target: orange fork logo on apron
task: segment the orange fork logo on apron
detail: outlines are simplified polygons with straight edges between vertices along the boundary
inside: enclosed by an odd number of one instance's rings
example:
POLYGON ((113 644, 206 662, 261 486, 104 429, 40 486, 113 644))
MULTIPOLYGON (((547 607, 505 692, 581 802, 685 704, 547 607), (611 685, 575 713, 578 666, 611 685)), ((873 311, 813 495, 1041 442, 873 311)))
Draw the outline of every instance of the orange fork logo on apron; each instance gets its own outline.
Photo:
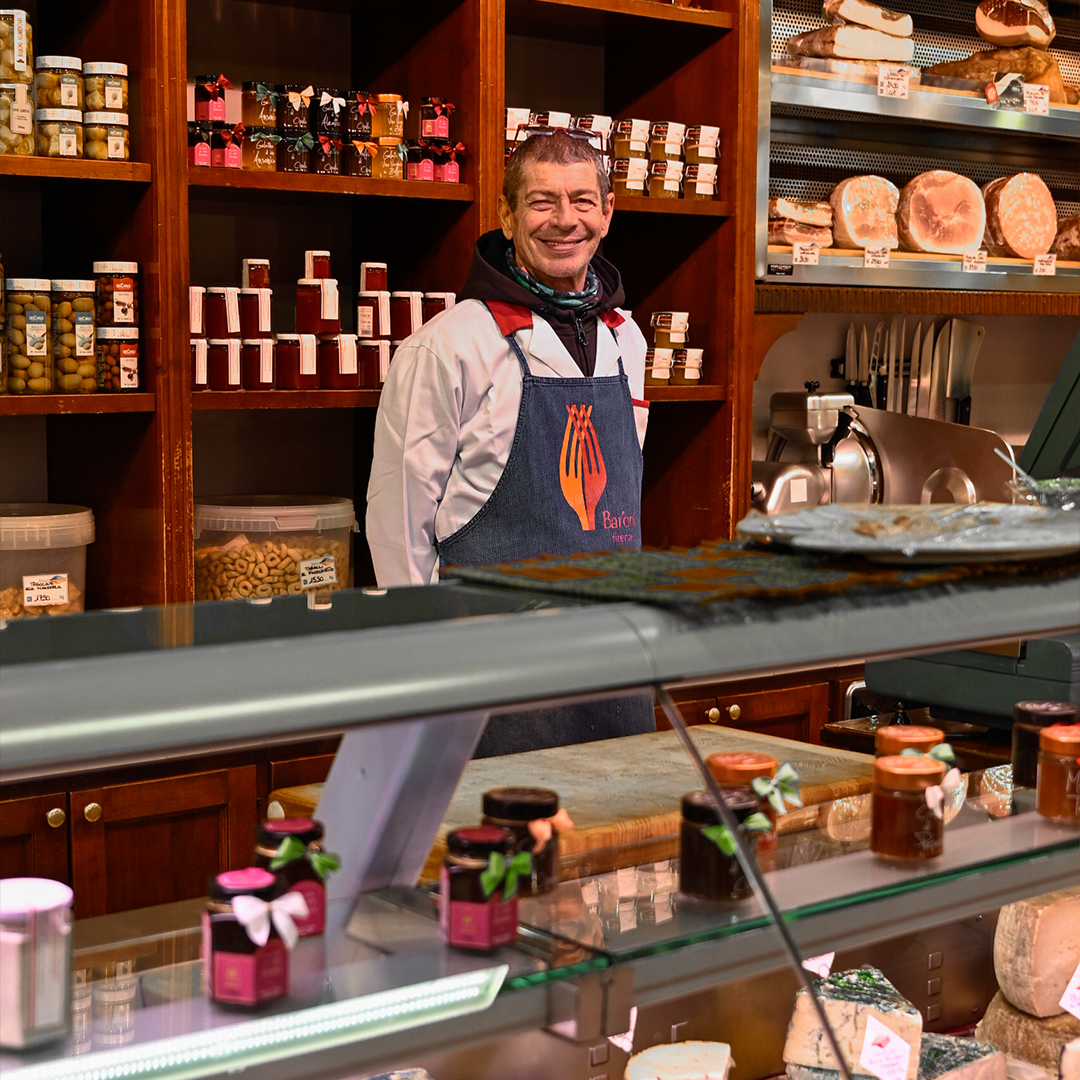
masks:
POLYGON ((607 474, 596 431, 591 418, 593 405, 567 405, 568 415, 560 458, 560 477, 562 493, 568 504, 578 515, 583 531, 594 531, 596 507, 606 487, 607 474))

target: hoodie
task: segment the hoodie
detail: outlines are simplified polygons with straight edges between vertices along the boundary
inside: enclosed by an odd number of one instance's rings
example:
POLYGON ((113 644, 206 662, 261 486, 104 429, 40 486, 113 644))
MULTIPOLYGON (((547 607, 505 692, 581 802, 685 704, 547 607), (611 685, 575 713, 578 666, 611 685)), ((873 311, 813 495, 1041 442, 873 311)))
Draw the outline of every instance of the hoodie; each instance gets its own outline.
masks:
POLYGON ((506 262, 506 252, 511 244, 500 230, 493 230, 480 237, 475 246, 473 260, 469 275, 459 299, 474 299, 482 301, 500 301, 525 307, 544 318, 553 328, 562 343, 583 373, 591 378, 595 365, 598 324, 597 314, 618 307, 626 300, 619 273, 611 263, 599 256, 594 256, 591 264, 600 282, 600 304, 589 314, 580 319, 574 312, 556 307, 517 283, 510 275, 506 262))

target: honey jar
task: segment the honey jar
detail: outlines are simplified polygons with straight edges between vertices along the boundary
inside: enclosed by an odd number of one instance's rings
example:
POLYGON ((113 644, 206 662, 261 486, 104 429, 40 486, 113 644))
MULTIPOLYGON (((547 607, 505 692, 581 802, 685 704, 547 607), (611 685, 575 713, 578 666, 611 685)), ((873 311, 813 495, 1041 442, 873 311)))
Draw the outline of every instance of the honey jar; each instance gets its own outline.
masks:
POLYGON ((645 159, 649 157, 650 124, 648 120, 632 119, 616 120, 614 138, 612 144, 612 152, 615 159, 645 159))
POLYGON ((405 176, 405 164, 407 157, 407 153, 404 142, 398 138, 378 137, 378 152, 372 156, 372 178, 386 180, 402 180, 405 176))
POLYGON ((685 199, 710 200, 714 198, 716 193, 718 168, 716 164, 686 164, 684 171, 684 195, 685 199))
POLYGON ((552 111, 546 111, 542 112, 530 111, 528 122, 529 126, 560 128, 566 129, 570 127, 571 117, 570 112, 552 111))
POLYGON ((251 339, 241 339, 241 384, 244 390, 270 390, 275 388, 274 367, 274 341, 270 336, 251 339))
POLYGON ((669 386, 673 359, 673 350, 669 348, 655 348, 647 350, 645 365, 645 385, 660 386, 669 386))
POLYGON ((571 128, 593 131, 599 135, 601 153, 608 154, 611 143, 611 134, 613 127, 613 121, 611 117, 597 114, 591 114, 571 118, 571 128))
POLYGON ((277 155, 277 146, 280 140, 274 129, 269 127, 247 127, 241 145, 241 168, 248 171, 271 172, 276 171, 277 155))
POLYGON ((360 384, 363 388, 378 389, 385 381, 391 357, 391 344, 389 340, 382 339, 378 340, 360 340, 359 347, 360 384))
POLYGON ((358 293, 357 312, 357 332, 361 340, 384 338, 390 339, 390 294, 386 291, 362 291, 358 293))
POLYGON ((242 83, 241 112, 241 121, 246 129, 257 128, 276 129, 277 123, 278 92, 274 86, 250 81, 242 83))
POLYGON ((682 161, 683 145, 687 125, 673 122, 658 122, 651 125, 650 134, 650 149, 649 156, 651 161, 682 161))
POLYGON ((242 338, 258 338, 271 336, 271 312, 272 290, 268 288, 249 288, 239 289, 239 304, 240 334, 242 338))
POLYGON ((234 287, 209 287, 204 298, 204 311, 206 334, 208 338, 217 339, 240 336, 239 289, 234 287))
POLYGON ((359 388, 361 384, 358 363, 357 337, 353 334, 338 334, 320 337, 318 345, 317 365, 320 389, 352 389, 359 388))
POLYGON ((622 196, 640 197, 646 194, 646 182, 648 163, 644 157, 638 158, 618 158, 614 160, 612 171, 612 186, 617 197, 622 196))
POLYGON ((899 755, 904 749, 915 749, 921 754, 928 754, 933 747, 944 742, 945 737, 942 731, 934 727, 893 724, 876 729, 875 738, 875 757, 899 755))
POLYGON ((241 386, 241 342, 239 338, 217 339, 211 337, 208 341, 207 362, 207 384, 209 389, 217 391, 232 390, 239 390, 241 386))
POLYGON ((681 197, 682 189, 683 162, 676 160, 655 160, 650 162, 648 188, 650 198, 677 199, 681 197))
POLYGON ((884 857, 907 860, 921 860, 939 857, 943 852, 944 816, 935 812, 928 794, 929 789, 940 785, 947 769, 943 763, 925 756, 913 757, 890 755, 876 758, 874 765, 875 781, 872 796, 871 850, 884 857))
POLYGON ((687 164, 707 164, 714 163, 719 156, 719 150, 720 128, 715 126, 696 125, 687 127, 683 147, 684 159, 687 164))
POLYGON ((694 349, 678 349, 674 351, 671 381, 671 385, 699 385, 703 358, 703 349, 698 348, 694 349))
POLYGON ((654 344, 661 348, 676 348, 685 346, 689 339, 688 328, 689 316, 688 312, 672 312, 656 312, 651 316, 650 325, 654 334, 654 344))
POLYGON ((1043 728, 1056 723, 1077 724, 1078 710, 1072 703, 1055 701, 1020 701, 1014 707, 1012 734, 1012 781, 1014 787, 1036 788, 1040 733, 1043 728))
POLYGON ((340 324, 337 281, 329 278, 305 278, 298 280, 296 288, 296 329, 301 335, 310 334, 336 334, 340 332, 340 324))
POLYGON ((409 106, 400 94, 380 93, 375 95, 375 105, 371 133, 373 138, 380 141, 385 138, 401 141, 404 137, 404 121, 408 114, 409 106))
POLYGON ((301 334, 287 333, 277 335, 275 339, 274 362, 276 384, 278 389, 317 389, 319 385, 317 362, 317 340, 314 334, 301 334))
POLYGON ((1073 825, 1080 824, 1080 724, 1053 724, 1042 729, 1039 736, 1036 808, 1039 814, 1056 821, 1073 825))

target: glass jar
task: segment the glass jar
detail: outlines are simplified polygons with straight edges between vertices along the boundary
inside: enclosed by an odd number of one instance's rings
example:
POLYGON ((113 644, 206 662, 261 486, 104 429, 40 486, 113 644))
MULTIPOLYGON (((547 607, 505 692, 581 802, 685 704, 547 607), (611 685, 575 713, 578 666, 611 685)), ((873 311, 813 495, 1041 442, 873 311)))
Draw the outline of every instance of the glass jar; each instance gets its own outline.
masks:
POLYGON ((703 357, 703 349, 679 349, 674 351, 671 381, 671 385, 700 385, 701 372, 703 357))
POLYGON ((718 168, 716 164, 687 164, 684 171, 684 197, 688 199, 703 200, 710 200, 714 198, 716 193, 718 168))
POLYGON ((6 334, 8 345, 8 372, 7 389, 10 394, 39 394, 54 392, 54 371, 50 345, 51 301, 50 293, 51 283, 50 279, 10 278, 6 280, 5 311, 6 334))
POLYGON ((649 156, 651 161, 682 161, 683 145, 687 125, 671 122, 658 122, 651 125, 650 132, 650 149, 649 156))
POLYGON ((615 159, 647 159, 649 155, 650 130, 651 126, 649 120, 631 119, 623 119, 616 122, 612 150, 615 159))
POLYGON ((242 287, 255 289, 270 288, 270 259, 243 259, 242 264, 242 287))
MULTIPOLYGON (((97 333, 96 377, 98 389, 104 392, 136 391, 140 389, 139 367, 139 333, 137 329, 131 328, 99 327, 97 333)), ((205 384, 205 354, 203 360, 203 375, 205 384)))
MULTIPOLYGON (((751 896, 753 891, 736 856, 727 854, 702 830, 721 824, 712 795, 706 791, 696 791, 685 794, 681 800, 682 818, 680 829, 680 891, 688 896, 707 901, 738 901, 751 896)), ((758 810, 758 800, 748 788, 733 788, 721 791, 726 807, 731 810, 740 825, 758 810)), ((756 855, 761 834, 753 832, 742 832, 751 852, 756 855)))
POLYGON ((362 385, 358 364, 358 353, 357 336, 353 334, 338 334, 319 337, 317 361, 320 389, 357 389, 362 385))
POLYGON ((276 164, 276 171, 290 173, 305 173, 309 172, 311 150, 315 143, 314 136, 308 131, 299 132, 291 131, 286 132, 279 129, 279 141, 277 145, 276 164))
POLYGON ((212 128, 209 122, 188 121, 188 160, 189 166, 210 167, 212 162, 211 151, 211 142, 212 128))
POLYGON ((1052 701, 1022 701, 1015 704, 1012 732, 1012 781, 1014 787, 1036 788, 1039 747, 1039 735, 1044 728, 1053 724, 1077 724, 1078 712, 1077 707, 1068 702, 1052 701))
POLYGON ((342 174, 354 177, 370 178, 372 174, 372 164, 374 156, 378 154, 378 144, 355 139, 347 142, 343 145, 342 174))
POLYGON ((54 279, 51 283, 52 321, 52 358, 55 371, 57 392, 92 392, 98 388, 95 355, 95 283, 93 279, 54 279))
POLYGON ((571 125, 573 129, 587 130, 596 132, 600 138, 600 150, 602 154, 607 154, 611 143, 611 135, 613 127, 613 121, 611 117, 597 114, 590 114, 571 118, 571 125))
POLYGON ((344 127, 347 108, 346 98, 338 88, 319 87, 314 89, 314 94, 309 110, 311 129, 316 135, 324 135, 340 140, 344 127))
POLYGON ((81 58, 71 56, 43 55, 37 57, 35 63, 35 100, 39 109, 67 109, 83 111, 84 107, 84 91, 81 58))
POLYGON ((300 937, 320 935, 325 931, 326 895, 324 879, 315 869, 307 856, 323 850, 324 829, 322 823, 308 818, 284 818, 263 821, 259 826, 254 856, 254 866, 269 870, 283 841, 291 837, 303 845, 304 853, 281 866, 275 871, 286 892, 296 892, 303 896, 308 906, 308 917, 294 920, 300 937))
POLYGON ((274 367, 274 340, 268 336, 258 338, 245 338, 241 340, 241 385, 244 390, 271 390, 275 388, 274 367))
POLYGON ((288 334, 276 335, 274 359, 277 389, 318 389, 319 385, 317 363, 317 340, 314 334, 288 334))
POLYGON ((139 322, 138 263, 123 261, 93 262, 93 270, 96 280, 96 323, 97 327, 106 326, 137 327, 139 322))
POLYGON ((370 339, 359 341, 358 349, 360 374, 360 384, 362 388, 377 389, 384 383, 390 362, 391 344, 387 339, 370 339))
POLYGON ((419 329, 423 322, 422 305, 423 296, 421 292, 402 291, 390 293, 390 336, 392 341, 402 341, 409 337, 419 329))
POLYGON ((212 125, 210 146, 211 152, 211 167, 218 168, 240 169, 242 165, 242 155, 241 146, 243 133, 226 124, 216 122, 212 125))
POLYGON ((376 262, 362 262, 360 270, 360 291, 374 293, 386 291, 388 287, 388 267, 386 263, 376 262))
MULTIPOLYGON (((778 765, 777 759, 771 755, 758 752, 720 752, 709 755, 706 759, 706 764, 720 788, 724 790, 750 790, 751 781, 759 777, 771 780, 775 775, 778 765)), ((758 836, 758 849, 763 857, 768 857, 768 865, 762 864, 762 870, 772 870, 775 864, 775 849, 777 845, 777 812, 765 798, 760 798, 750 793, 757 803, 757 809, 770 820, 771 830, 758 836)), ((673 358, 671 384, 675 383, 673 358)))
POLYGON ((286 996, 289 985, 289 953, 271 918, 268 938, 262 947, 253 941, 233 911, 232 902, 235 898, 247 896, 269 903, 282 893, 282 886, 273 873, 263 868, 251 867, 219 874, 210 882, 209 899, 203 917, 203 976, 207 992, 213 1001, 235 1006, 251 1007, 286 996))
POLYGON ((275 172, 277 167, 277 147, 280 140, 274 129, 269 127, 247 127, 241 145, 241 168, 246 171, 275 172))
POLYGON ((192 337, 190 341, 191 354, 192 390, 207 390, 207 341, 205 337, 192 337))
POLYGON ((297 281, 296 291, 295 324, 298 334, 336 334, 340 332, 340 323, 337 282, 334 278, 303 278, 297 281))
POLYGON ((454 306, 456 302, 456 294, 451 292, 440 293, 436 292, 424 292, 422 302, 422 319, 425 324, 438 315, 454 306))
POLYGON ((507 830, 514 836, 514 853, 528 851, 532 856, 532 872, 529 878, 521 877, 519 881, 519 893, 524 896, 539 895, 549 892, 559 883, 558 849, 558 831, 552 828, 550 838, 539 847, 529 827, 531 822, 553 818, 559 811, 559 799, 557 793, 548 789, 528 787, 504 787, 489 790, 482 795, 483 814, 482 824, 507 830))
POLYGON ((372 139, 372 124, 375 106, 375 97, 366 91, 350 91, 346 98, 345 132, 349 140, 368 141, 372 139))
POLYGON ((407 154, 405 146, 401 140, 392 138, 378 138, 379 152, 372 157, 372 178, 387 180, 404 180, 404 167, 407 154))
POLYGON ((35 116, 36 127, 35 135, 36 156, 54 158, 62 157, 75 158, 83 158, 83 135, 82 112, 76 109, 36 109, 35 116))
POLYGON ((1080 724, 1053 724, 1042 729, 1039 738, 1036 808, 1039 814, 1056 821, 1075 825, 1080 823, 1080 724))
POLYGON ((612 170, 612 186, 617 197, 622 196, 641 197, 646 195, 646 179, 648 167, 648 162, 643 158, 621 158, 614 160, 612 170))
POLYGON ((459 142, 455 144, 436 140, 431 144, 431 152, 433 160, 433 178, 435 182, 448 183, 459 183, 461 179, 461 167, 458 158, 464 158, 465 146, 459 142))
POLYGON ((431 146, 418 140, 405 143, 406 157, 406 179, 418 181, 434 181, 434 152, 431 146))
POLYGON ((381 93, 375 95, 375 104, 371 134, 374 139, 381 140, 385 138, 400 141, 404 136, 404 121, 408 114, 409 106, 400 94, 391 94, 381 93))
POLYGON ((651 316, 650 324, 654 334, 654 342, 657 347, 668 348, 684 347, 689 340, 688 327, 689 316, 688 312, 656 312, 651 316))
POLYGON ((547 127, 569 129, 571 121, 571 113, 567 112, 550 111, 530 111, 528 122, 529 126, 547 127))
POLYGON ((687 164, 713 164, 719 156, 719 150, 720 128, 715 126, 695 125, 686 128, 685 137, 683 148, 684 154, 684 159, 687 164))
POLYGON ((517 939, 518 903, 516 894, 508 899, 504 898, 505 885, 498 885, 489 895, 485 895, 480 876, 488 866, 490 856, 496 852, 508 861, 514 856, 514 835, 507 830, 492 825, 452 830, 447 837, 447 853, 440 872, 440 924, 444 940, 452 946, 476 950, 490 950, 513 942, 517 939))
POLYGON ((240 288, 239 293, 239 331, 242 338, 257 338, 269 336, 271 332, 271 312, 272 290, 268 288, 240 288))
POLYGON ((875 737, 875 757, 897 755, 906 749, 913 749, 922 754, 928 754, 933 747, 944 742, 945 737, 942 731, 934 727, 893 724, 876 729, 875 737))
POLYGON ((308 249, 304 253, 304 279, 315 279, 332 278, 331 253, 327 250, 308 249))
POLYGON ((682 197, 682 186, 683 162, 674 160, 656 160, 650 162, 648 188, 650 198, 677 199, 682 197))
POLYGON ((220 391, 241 389, 241 342, 239 338, 220 338, 209 337, 208 342, 207 367, 207 383, 210 390, 220 391))
POLYGON ((645 370, 645 385, 665 387, 671 385, 671 373, 674 349, 666 348, 653 348, 646 351, 645 370))
POLYGON ((93 160, 130 160, 130 146, 128 116, 122 113, 112 112, 84 112, 83 117, 84 143, 84 157, 93 160))
POLYGON ((386 291, 362 291, 358 294, 357 313, 357 326, 358 336, 362 339, 390 338, 390 294, 386 291))
POLYGON ((102 111, 128 113, 129 93, 128 66, 124 64, 109 62, 88 62, 83 65, 84 99, 84 108, 89 111, 102 111))
POLYGON ((276 129, 279 94, 275 86, 253 81, 242 82, 241 111, 241 121, 245 128, 276 129))
POLYGON ((318 175, 329 175, 336 176, 341 174, 341 156, 342 144, 340 140, 320 133, 315 138, 315 143, 309 158, 309 168, 311 173, 318 175))
POLYGON ((893 755, 875 758, 874 766, 875 780, 872 795, 871 850, 883 857, 906 860, 921 860, 939 857, 943 852, 943 817, 935 813, 928 802, 927 789, 940 784, 946 773, 945 764, 931 758, 893 755))
POLYGON ((0 155, 34 156, 35 151, 35 109, 30 87, 24 83, 2 82, 0 86, 0 155))
POLYGON ((278 95, 277 120, 277 128, 282 132, 308 132, 310 125, 309 108, 314 92, 312 85, 294 84, 285 84, 276 86, 278 95))
POLYGON ((226 94, 231 85, 223 74, 218 76, 204 75, 194 77, 194 92, 195 120, 216 123, 224 123, 226 119, 226 94))
POLYGON ((0 9, 0 81, 32 85, 34 81, 34 63, 32 26, 26 11, 21 9, 0 9))
POLYGON ((241 328, 239 310, 239 289, 235 287, 209 287, 206 291, 204 306, 206 333, 207 337, 213 339, 221 339, 240 336, 241 328))
POLYGON ((442 98, 436 97, 426 97, 421 100, 420 115, 420 138, 449 140, 449 120, 456 107, 451 103, 442 98))

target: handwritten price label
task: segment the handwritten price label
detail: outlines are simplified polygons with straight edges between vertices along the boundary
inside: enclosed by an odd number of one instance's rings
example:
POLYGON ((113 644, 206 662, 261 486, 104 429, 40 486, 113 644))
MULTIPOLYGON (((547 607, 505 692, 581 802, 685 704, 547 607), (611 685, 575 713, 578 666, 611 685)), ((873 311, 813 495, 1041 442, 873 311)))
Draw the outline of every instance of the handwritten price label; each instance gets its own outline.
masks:
POLYGON ((53 574, 51 575, 35 575, 23 576, 23 603, 26 608, 68 604, 68 574, 53 574))
POLYGON ((793 245, 793 252, 792 261, 793 265, 814 266, 819 265, 819 245, 814 242, 795 242, 793 245))
POLYGON ((985 272, 987 265, 987 252, 982 250, 972 253, 965 253, 963 256, 963 272, 985 272))
POLYGON ((1059 1003, 1063 1009, 1080 1019, 1080 965, 1078 965, 1059 1003))
POLYGON ((1037 276, 1056 276, 1056 254, 1042 254, 1035 257, 1033 265, 1033 273, 1037 276))
POLYGON ((301 586, 303 589, 314 588, 337 583, 336 570, 334 557, 330 555, 302 561, 298 565, 301 586))
POLYGON ((1049 115, 1049 87, 1044 85, 1034 85, 1025 83, 1023 87, 1024 109, 1025 113, 1037 115, 1049 115))
POLYGON ((900 65, 879 64, 878 69, 877 95, 890 98, 905 99, 909 98, 910 74, 910 68, 900 65))
POLYGON ((882 1080, 905 1080, 910 1062, 911 1046, 872 1015, 867 1017, 867 1025, 859 1062, 865 1072, 872 1074, 882 1080))
POLYGON ((890 250, 886 247, 874 248, 868 247, 864 249, 864 268, 879 269, 885 269, 889 267, 890 255, 890 250))
POLYGON ((821 978, 825 978, 830 975, 835 956, 835 951, 819 956, 809 958, 802 960, 802 967, 808 971, 821 978))

